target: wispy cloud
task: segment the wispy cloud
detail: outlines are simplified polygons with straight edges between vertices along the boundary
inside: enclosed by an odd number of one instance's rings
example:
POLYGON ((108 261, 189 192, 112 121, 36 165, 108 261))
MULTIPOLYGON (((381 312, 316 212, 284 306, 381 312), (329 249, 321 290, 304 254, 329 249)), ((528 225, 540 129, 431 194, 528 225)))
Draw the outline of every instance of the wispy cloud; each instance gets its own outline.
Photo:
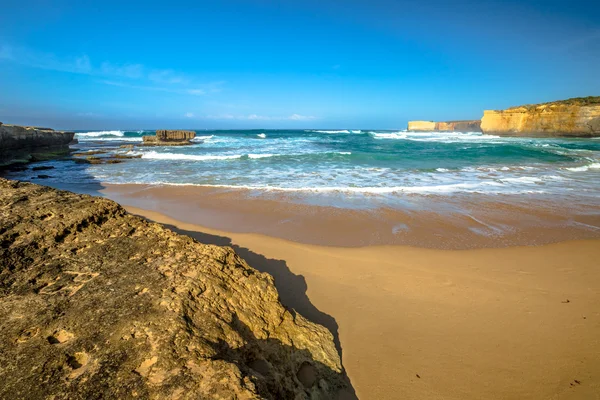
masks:
POLYGON ((189 84, 189 79, 183 75, 175 72, 171 70, 156 70, 149 73, 148 77, 151 81, 162 84, 189 84))
POLYGON ((199 116, 198 119, 215 120, 238 120, 261 121, 285 121, 283 120, 300 121, 314 120, 318 118, 312 116, 306 116, 298 114, 292 114, 288 116, 270 116, 254 114, 243 115, 223 114, 219 114, 217 115, 207 115, 199 116))
POLYGON ((194 118, 195 114, 194 116, 194 113, 188 112, 183 115, 187 118, 194 118))
MULTIPOLYGON (((188 95, 201 96, 208 94, 211 90, 199 88, 192 89, 177 87, 158 86, 146 85, 133 84, 128 82, 121 81, 107 80, 100 80, 99 82, 107 85, 120 87, 139 90, 154 91, 171 93, 188 95)), ((209 86, 212 84, 208 84, 205 86, 209 86)))
POLYGON ((0 48, 0 60, 4 60, 35 68, 82 74, 88 74, 92 73, 92 66, 89 58, 86 54, 61 58, 52 53, 35 51, 22 47, 15 47, 2 44, 0 48))
POLYGON ((121 64, 105 61, 95 65, 91 62, 90 57, 85 54, 67 57, 59 57, 55 54, 42 52, 24 47, 18 47, 0 44, 0 60, 19 64, 34 68, 95 76, 103 78, 100 82, 108 85, 124 87, 133 89, 157 91, 199 96, 221 91, 225 81, 220 81, 204 83, 184 74, 168 69, 163 70, 148 68, 138 63, 127 63, 121 64))
POLYGON ((141 79, 144 75, 144 69, 143 65, 139 64, 133 64, 115 65, 108 62, 102 62, 100 69, 103 74, 109 76, 115 76, 133 79, 141 79))
POLYGON ((305 120, 313 120, 316 118, 313 116, 306 116, 297 114, 293 114, 287 119, 300 121, 305 120))

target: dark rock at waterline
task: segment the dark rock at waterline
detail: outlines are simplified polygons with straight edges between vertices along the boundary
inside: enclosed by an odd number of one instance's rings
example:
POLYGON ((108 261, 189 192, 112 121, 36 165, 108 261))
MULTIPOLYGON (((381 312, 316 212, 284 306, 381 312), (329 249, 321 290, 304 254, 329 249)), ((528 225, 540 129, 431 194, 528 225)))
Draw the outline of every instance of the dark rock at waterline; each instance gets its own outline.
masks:
POLYGON ((54 169, 56 168, 53 166, 40 166, 36 167, 34 167, 33 166, 32 171, 49 170, 54 169))
POLYGON ((58 399, 125 398, 330 399, 351 391, 330 332, 282 306, 271 276, 254 270, 230 248, 201 244, 189 237, 176 234, 160 225, 126 213, 124 209, 110 200, 57 190, 33 184, 0 179, 0 352, 0 398, 47 398, 58 399))
POLYGON ((68 151, 68 145, 73 139, 75 133, 71 132, 55 131, 48 128, 40 128, 1 124, 0 127, 0 165, 7 165, 18 162, 24 162, 54 158, 60 156, 64 151, 68 151))

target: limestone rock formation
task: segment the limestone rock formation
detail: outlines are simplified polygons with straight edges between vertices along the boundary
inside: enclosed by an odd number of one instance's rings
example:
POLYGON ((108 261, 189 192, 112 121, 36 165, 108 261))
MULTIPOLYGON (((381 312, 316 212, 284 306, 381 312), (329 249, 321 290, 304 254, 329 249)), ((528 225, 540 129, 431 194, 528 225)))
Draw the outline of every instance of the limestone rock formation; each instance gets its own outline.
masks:
POLYGON ((548 103, 515 107, 504 110, 486 110, 482 119, 481 126, 484 133, 511 136, 558 136, 591 137, 600 136, 600 97, 589 97, 585 98, 577 98, 548 103))
POLYGON ((60 191, 43 186, 0 179, 0 399, 87 399, 91 398, 190 399, 309 399, 335 398, 340 394, 351 392, 330 332, 281 305, 271 276, 251 268, 229 248, 202 244, 186 236, 176 234, 160 225, 126 213, 118 204, 106 199, 60 191))
POLYGON ((195 131, 175 130, 157 130, 155 136, 143 136, 143 144, 146 145, 187 145, 192 143, 189 141, 195 137, 195 131))
POLYGON ((411 131, 435 131, 436 122, 432 121, 409 121, 408 124, 408 130, 411 131))
POLYGON ((33 157, 42 158, 46 156, 51 156, 55 153, 61 153, 68 152, 68 144, 73 141, 74 133, 70 132, 57 131, 47 128, 28 127, 12 125, 0 124, 0 165, 6 165, 15 162, 21 161, 25 162, 31 160, 33 157))
POLYGON ((481 132, 480 120, 463 120, 459 121, 436 122, 432 121, 409 121, 408 126, 408 131, 417 131, 434 132, 438 131, 443 132, 481 132))

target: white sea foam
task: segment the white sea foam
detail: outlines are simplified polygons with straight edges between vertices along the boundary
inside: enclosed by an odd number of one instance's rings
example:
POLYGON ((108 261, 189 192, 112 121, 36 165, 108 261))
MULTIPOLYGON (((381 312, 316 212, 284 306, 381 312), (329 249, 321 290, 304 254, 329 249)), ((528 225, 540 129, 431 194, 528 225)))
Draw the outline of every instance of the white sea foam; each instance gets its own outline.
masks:
POLYGON ((146 159, 161 160, 176 160, 199 161, 212 161, 227 160, 242 159, 246 158, 251 159, 258 159, 282 156, 303 156, 317 154, 328 154, 351 155, 351 152, 337 152, 315 153, 285 154, 259 153, 255 154, 211 155, 198 155, 171 153, 162 153, 154 151, 147 152, 137 153, 130 152, 129 154, 135 154, 137 155, 142 154, 142 158, 146 159))
POLYGON ((598 162, 578 167, 564 168, 567 170, 577 172, 583 172, 587 171, 591 169, 600 169, 600 163, 596 163, 598 162))
POLYGON ((406 140, 428 142, 438 142, 447 143, 467 141, 484 141, 492 143, 502 143, 495 141, 490 142, 490 139, 501 139, 501 136, 489 135, 484 135, 478 132, 415 132, 399 131, 397 132, 368 132, 375 139, 387 139, 406 140))
POLYGON ((215 136, 213 135, 210 135, 206 136, 197 136, 190 141, 197 142, 203 142, 211 139, 215 136))
POLYGON ((268 136, 264 133, 259 133, 261 134, 257 134, 257 138, 258 137, 263 139, 267 137, 268 136))
POLYGON ((524 176, 522 177, 511 177, 503 178, 499 179, 503 182, 514 183, 535 184, 538 183, 543 182, 543 180, 536 177, 524 176))
POLYGON ((384 132, 379 133, 375 132, 369 132, 371 136, 375 139, 406 139, 407 137, 406 132, 390 132, 392 133, 384 132))
POLYGON ((267 158, 272 157, 277 155, 275 154, 248 154, 248 158, 253 159, 267 158))
POLYGON ((315 130, 311 132, 315 132, 321 133, 332 134, 347 133, 351 133, 351 131, 347 130, 315 130))
POLYGON ((116 136, 121 137, 124 135, 124 131, 121 131, 115 130, 113 131, 97 131, 81 133, 77 133, 76 136, 79 137, 90 137, 109 136, 116 136))
MULTIPOLYGON (((462 183, 439 185, 409 186, 377 187, 332 186, 324 187, 287 187, 264 185, 230 185, 208 184, 184 183, 176 183, 160 181, 145 182, 142 181, 133 183, 139 183, 159 185, 188 186, 201 186, 223 188, 241 189, 278 192, 297 192, 320 193, 346 193, 372 195, 411 194, 447 194, 463 192, 466 193, 481 193, 496 194, 489 188, 505 186, 500 183, 496 182, 462 183)), ((506 190, 502 190, 501 193, 521 194, 530 193, 545 193, 541 190, 532 190, 516 189, 512 190, 507 188, 506 190)))
POLYGON ((222 160, 237 159, 243 157, 240 155, 193 155, 187 154, 165 153, 159 153, 155 151, 152 151, 141 154, 143 159, 162 160, 182 160, 199 161, 222 160))
POLYGON ((143 141, 142 137, 121 137, 117 136, 101 137, 95 137, 91 136, 93 137, 75 137, 79 140, 85 142, 97 141, 100 142, 108 141, 131 142, 141 142, 143 141))

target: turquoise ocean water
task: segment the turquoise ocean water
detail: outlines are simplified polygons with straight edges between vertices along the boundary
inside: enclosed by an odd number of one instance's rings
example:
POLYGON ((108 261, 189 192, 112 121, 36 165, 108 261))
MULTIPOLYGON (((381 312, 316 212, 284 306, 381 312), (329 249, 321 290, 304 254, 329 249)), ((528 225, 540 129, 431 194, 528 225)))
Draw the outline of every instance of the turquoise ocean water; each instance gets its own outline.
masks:
MULTIPOLYGON (((576 198, 585 202, 600 202, 600 139, 560 139, 506 138, 470 132, 458 133, 417 133, 401 131, 341 130, 262 130, 198 131, 193 146, 177 147, 135 147, 131 149, 119 147, 128 144, 141 144, 142 136, 153 131, 85 131, 77 133, 79 151, 103 150, 142 156, 119 164, 86 165, 67 160, 47 162, 57 170, 50 172, 49 184, 65 181, 77 184, 91 180, 116 184, 130 183, 196 185, 254 189, 258 191, 315 194, 333 193, 342 196, 384 198, 388 201, 400 200, 407 195, 434 195, 449 196, 468 193, 499 195, 521 194, 549 198, 576 198)), ((25 179, 30 172, 23 172, 18 178, 25 179)))

